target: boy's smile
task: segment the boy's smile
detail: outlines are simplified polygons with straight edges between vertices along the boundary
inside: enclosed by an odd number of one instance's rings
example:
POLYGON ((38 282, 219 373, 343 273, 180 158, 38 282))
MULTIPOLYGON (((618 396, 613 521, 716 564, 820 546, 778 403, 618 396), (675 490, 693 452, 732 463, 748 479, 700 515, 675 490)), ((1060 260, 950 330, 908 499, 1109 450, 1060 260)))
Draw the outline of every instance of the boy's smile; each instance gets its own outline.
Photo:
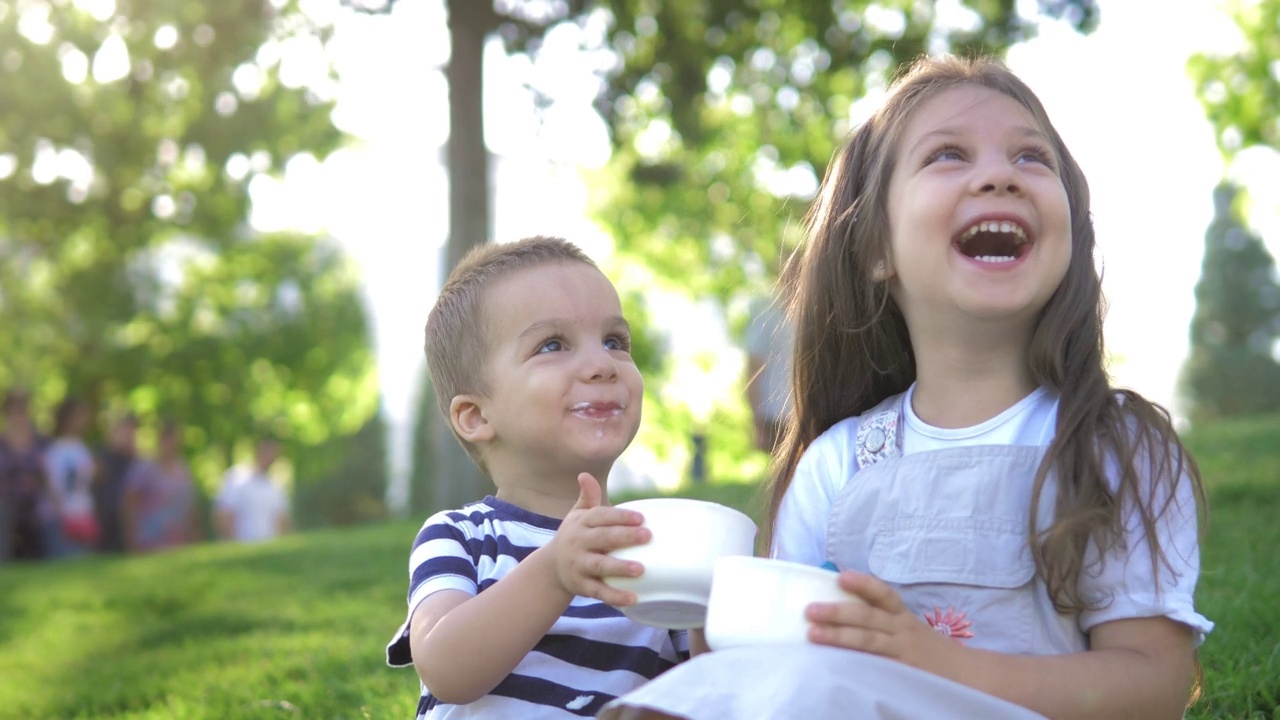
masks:
POLYGON ((489 355, 484 374, 488 391, 476 399, 487 430, 480 443, 487 468, 502 492, 508 478, 519 478, 544 492, 562 489, 577 497, 576 474, 590 471, 602 484, 615 460, 634 438, 640 423, 643 383, 630 353, 630 334, 614 287, 598 269, 578 262, 552 262, 516 271, 496 281, 484 295, 482 314, 489 355))

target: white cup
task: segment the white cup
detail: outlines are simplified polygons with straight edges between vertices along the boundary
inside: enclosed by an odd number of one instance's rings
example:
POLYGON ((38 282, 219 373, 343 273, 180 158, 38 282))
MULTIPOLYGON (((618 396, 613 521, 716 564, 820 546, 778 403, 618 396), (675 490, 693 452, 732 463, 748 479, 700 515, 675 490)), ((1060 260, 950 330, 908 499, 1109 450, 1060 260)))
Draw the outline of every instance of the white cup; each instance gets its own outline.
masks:
POLYGON ((610 553, 613 557, 643 563, 644 571, 640 577, 606 577, 605 582, 613 587, 635 592, 637 603, 620 609, 625 615, 643 624, 674 629, 686 629, 704 626, 716 560, 728 556, 751 556, 757 528, 747 515, 726 506, 706 501, 678 498, 653 498, 622 503, 616 506, 640 512, 652 536, 648 543, 620 549, 610 553))
POLYGON ((814 602, 863 601, 839 587, 836 572, 793 562, 757 557, 726 557, 716 561, 708 606, 705 630, 707 643, 714 650, 737 646, 807 642, 808 622, 804 615, 806 606, 814 602))

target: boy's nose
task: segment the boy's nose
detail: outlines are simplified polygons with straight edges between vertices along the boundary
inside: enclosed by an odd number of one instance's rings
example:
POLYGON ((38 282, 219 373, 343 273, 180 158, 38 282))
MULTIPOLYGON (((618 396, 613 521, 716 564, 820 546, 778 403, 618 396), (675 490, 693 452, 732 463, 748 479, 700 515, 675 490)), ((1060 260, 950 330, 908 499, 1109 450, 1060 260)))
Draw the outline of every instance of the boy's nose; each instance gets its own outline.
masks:
POLYGON ((617 364, 609 352, 605 348, 600 348, 591 352, 585 362, 585 374, 593 381, 611 381, 616 379, 618 375, 617 364))

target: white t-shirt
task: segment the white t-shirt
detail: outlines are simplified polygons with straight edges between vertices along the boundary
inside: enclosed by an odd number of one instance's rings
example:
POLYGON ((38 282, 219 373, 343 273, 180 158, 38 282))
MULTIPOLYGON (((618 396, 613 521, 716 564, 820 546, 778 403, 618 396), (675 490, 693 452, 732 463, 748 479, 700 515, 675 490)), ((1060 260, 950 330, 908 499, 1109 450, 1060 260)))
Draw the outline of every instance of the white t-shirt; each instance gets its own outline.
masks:
POLYGON ((263 474, 254 474, 224 488, 218 502, 220 509, 229 512, 232 518, 232 539, 243 542, 257 542, 271 539, 279 536, 279 519, 289 514, 289 503, 287 493, 263 474))
POLYGON ((45 449, 45 461, 51 484, 61 500, 63 513, 67 515, 85 515, 93 512, 92 485, 94 462, 91 452, 81 440, 74 438, 57 438, 45 449))

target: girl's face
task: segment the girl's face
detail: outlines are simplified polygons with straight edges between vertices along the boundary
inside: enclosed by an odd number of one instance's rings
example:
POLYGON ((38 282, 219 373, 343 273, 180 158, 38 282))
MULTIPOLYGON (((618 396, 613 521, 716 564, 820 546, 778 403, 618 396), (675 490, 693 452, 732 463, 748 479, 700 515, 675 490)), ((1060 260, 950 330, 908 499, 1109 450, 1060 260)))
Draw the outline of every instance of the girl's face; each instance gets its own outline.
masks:
POLYGON ((1061 282, 1071 259, 1071 223, 1068 196, 1059 175, 1059 162, 1049 138, 1030 113, 1014 99, 998 91, 975 85, 961 85, 938 93, 920 104, 899 140, 898 153, 889 188, 890 249, 886 264, 891 290, 912 332, 967 331, 992 322, 1009 323, 1029 336, 1036 317, 1061 282))

